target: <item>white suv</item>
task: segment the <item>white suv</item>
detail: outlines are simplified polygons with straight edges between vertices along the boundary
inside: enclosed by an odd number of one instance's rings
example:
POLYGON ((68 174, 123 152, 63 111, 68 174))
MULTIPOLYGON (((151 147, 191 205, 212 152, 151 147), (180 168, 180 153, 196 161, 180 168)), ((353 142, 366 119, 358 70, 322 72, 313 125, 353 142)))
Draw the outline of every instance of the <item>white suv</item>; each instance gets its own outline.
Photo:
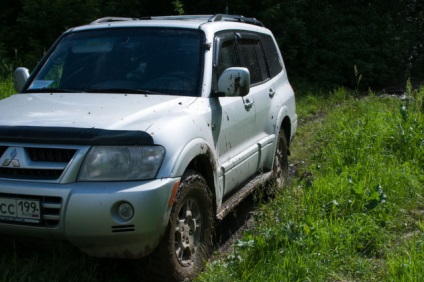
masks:
POLYGON ((19 68, 15 73, 17 94, 0 101, 0 234, 67 240, 89 255, 101 257, 138 258, 150 255, 158 263, 155 269, 162 278, 178 280, 192 277, 202 268, 210 250, 215 218, 220 220, 254 189, 269 180, 281 187, 287 174, 288 146, 296 130, 297 122, 294 93, 289 83, 281 54, 272 33, 255 19, 229 15, 208 16, 175 16, 138 19, 122 18, 102 18, 88 25, 70 29, 59 38, 29 76, 27 69, 19 68))

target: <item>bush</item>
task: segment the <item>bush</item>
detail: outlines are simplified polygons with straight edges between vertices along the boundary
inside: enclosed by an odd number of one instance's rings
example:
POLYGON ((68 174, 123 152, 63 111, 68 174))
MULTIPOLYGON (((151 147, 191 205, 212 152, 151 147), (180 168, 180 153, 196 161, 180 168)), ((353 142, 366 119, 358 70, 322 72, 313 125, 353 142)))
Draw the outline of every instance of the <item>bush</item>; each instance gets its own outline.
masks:
POLYGON ((8 76, 8 77, 1 79, 0 80, 0 99, 2 99, 12 95, 15 92, 13 84, 13 80, 11 75, 8 76))

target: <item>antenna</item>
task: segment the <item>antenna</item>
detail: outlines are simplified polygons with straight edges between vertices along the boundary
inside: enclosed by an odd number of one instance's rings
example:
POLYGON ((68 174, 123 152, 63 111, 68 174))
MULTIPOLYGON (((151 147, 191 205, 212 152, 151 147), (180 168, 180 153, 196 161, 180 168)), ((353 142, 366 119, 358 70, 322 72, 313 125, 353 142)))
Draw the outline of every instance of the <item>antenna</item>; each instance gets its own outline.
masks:
POLYGON ((229 13, 228 0, 226 2, 225 14, 227 14, 228 16, 229 13))

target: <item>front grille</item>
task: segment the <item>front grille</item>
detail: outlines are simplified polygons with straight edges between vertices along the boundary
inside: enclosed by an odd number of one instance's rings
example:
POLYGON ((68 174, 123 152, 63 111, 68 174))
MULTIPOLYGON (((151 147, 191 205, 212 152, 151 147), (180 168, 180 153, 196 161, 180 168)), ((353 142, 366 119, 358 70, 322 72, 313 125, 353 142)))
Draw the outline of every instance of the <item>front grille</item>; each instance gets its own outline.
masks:
POLYGON ((0 178, 9 179, 13 179, 36 180, 52 180, 50 181, 56 180, 60 177, 63 171, 64 170, 54 170, 34 169, 30 169, 8 168, 1 167, 0 170, 0 178))
POLYGON ((77 149, 69 148, 54 148, 32 147, 12 147, 0 146, 0 155, 6 154, 2 158, 2 164, 0 164, 0 178, 17 180, 40 181, 55 181, 59 180, 63 172, 77 152, 77 149))
POLYGON ((0 218, 0 222, 19 225, 26 225, 43 227, 52 228, 56 227, 60 222, 60 215, 63 203, 62 197, 39 196, 29 195, 7 194, 0 193, 0 198, 7 198, 24 199, 39 200, 40 202, 41 214, 41 218, 40 223, 33 223, 2 220, 0 218))
POLYGON ((76 152, 78 150, 72 149, 67 149, 45 148, 26 148, 26 152, 27 151, 29 156, 32 161, 49 162, 64 162, 68 163, 72 158, 76 152))
POLYGON ((42 219, 45 227, 55 227, 59 224, 60 220, 60 214, 62 206, 62 198, 58 197, 43 197, 43 200, 41 205, 42 207, 42 219))

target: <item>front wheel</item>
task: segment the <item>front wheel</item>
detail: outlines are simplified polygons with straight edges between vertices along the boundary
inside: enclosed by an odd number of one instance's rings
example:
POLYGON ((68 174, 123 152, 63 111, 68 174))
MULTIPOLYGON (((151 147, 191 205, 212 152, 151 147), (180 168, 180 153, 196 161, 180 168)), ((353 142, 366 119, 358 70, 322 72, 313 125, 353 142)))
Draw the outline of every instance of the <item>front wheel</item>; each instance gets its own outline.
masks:
POLYGON ((169 224, 166 232, 156 251, 152 255, 151 259, 157 262, 150 264, 158 267, 152 271, 156 273, 154 278, 160 281, 180 281, 194 278, 203 268, 210 253, 213 230, 213 211, 212 202, 209 189, 205 180, 201 175, 194 171, 188 171, 183 175, 172 209, 169 224))

